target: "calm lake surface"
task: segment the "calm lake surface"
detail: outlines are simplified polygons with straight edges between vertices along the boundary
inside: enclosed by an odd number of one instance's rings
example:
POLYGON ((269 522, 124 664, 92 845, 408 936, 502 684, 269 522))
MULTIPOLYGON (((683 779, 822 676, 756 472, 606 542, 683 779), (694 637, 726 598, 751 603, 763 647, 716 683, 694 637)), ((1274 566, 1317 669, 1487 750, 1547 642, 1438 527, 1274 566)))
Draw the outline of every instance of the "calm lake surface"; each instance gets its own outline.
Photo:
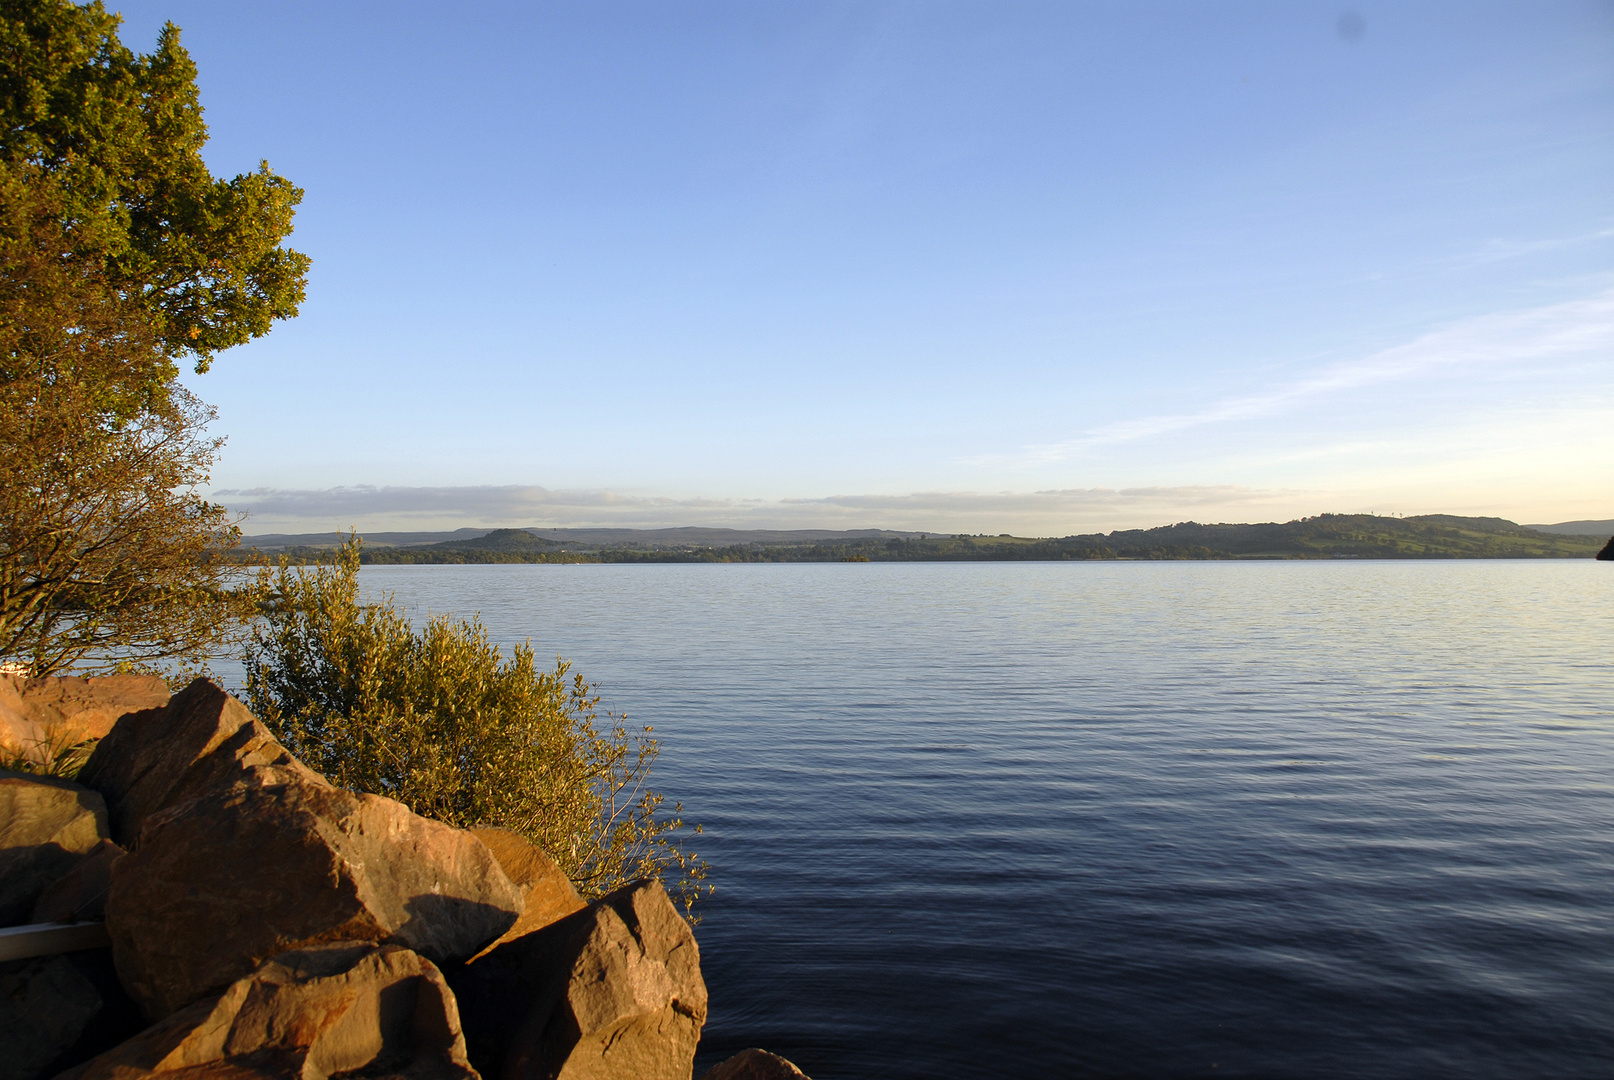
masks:
POLYGON ((480 613, 495 638, 566 657, 633 721, 652 724, 663 744, 655 784, 707 830, 695 843, 717 886, 698 932, 712 1006, 696 1070, 754 1044, 795 1059, 813 1079, 931 1077, 1608 1077, 1614 1074, 1614 566, 1587 561, 1427 562, 940 564, 370 567, 361 579, 418 612, 480 613))

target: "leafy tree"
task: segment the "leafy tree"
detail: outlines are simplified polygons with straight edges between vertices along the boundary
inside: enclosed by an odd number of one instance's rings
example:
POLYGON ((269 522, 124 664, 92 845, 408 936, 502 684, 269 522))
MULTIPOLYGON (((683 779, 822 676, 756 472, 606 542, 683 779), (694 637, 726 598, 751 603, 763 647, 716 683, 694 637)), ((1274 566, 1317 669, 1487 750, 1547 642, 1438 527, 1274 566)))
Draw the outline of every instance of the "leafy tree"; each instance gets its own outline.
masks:
POLYGON ((80 6, 64 0, 0 0, 0 458, 0 656, 24 658, 35 674, 132 662, 200 661, 242 630, 251 596, 233 589, 223 553, 238 536, 226 510, 199 496, 221 443, 204 435, 214 412, 174 381, 180 359, 204 371, 218 351, 267 332, 274 320, 293 316, 302 298, 308 259, 283 247, 301 191, 266 168, 227 180, 213 178, 199 154, 206 138, 192 63, 169 24, 150 55, 136 55, 117 40, 118 18, 96 1, 80 6))
POLYGON ((268 610, 246 651, 247 703, 293 753, 342 787, 394 797, 420 814, 463 827, 496 826, 519 832, 549 852, 586 896, 598 897, 631 880, 675 871, 686 912, 703 889, 704 863, 674 842, 682 821, 658 816, 664 797, 646 786, 658 747, 649 730, 631 731, 624 716, 601 713, 594 690, 563 661, 543 672, 526 644, 504 657, 477 619, 429 618, 418 633, 388 595, 369 605, 359 603, 359 541, 345 544, 334 566, 265 571, 268 610))
POLYGON ((22 659, 37 676, 77 667, 92 670, 138 660, 201 661, 240 628, 252 598, 229 587, 234 573, 223 557, 238 535, 225 509, 199 496, 221 441, 204 436, 212 411, 171 380, 172 367, 144 306, 108 280, 104 262, 77 258, 60 223, 60 204, 14 175, 0 179, 0 450, 0 656, 22 659))
POLYGON ((0 171, 53 187, 60 193, 61 222, 78 258, 105 260, 107 284, 137 303, 167 357, 193 360, 198 371, 206 370, 216 352, 267 333, 273 320, 293 317, 303 297, 308 257, 281 246, 303 192, 262 163, 257 171, 225 180, 212 177, 199 154, 207 136, 196 85, 196 70, 172 23, 165 26, 151 55, 136 55, 117 40, 120 17, 105 10, 100 0, 80 6, 65 0, 0 0, 0 171))

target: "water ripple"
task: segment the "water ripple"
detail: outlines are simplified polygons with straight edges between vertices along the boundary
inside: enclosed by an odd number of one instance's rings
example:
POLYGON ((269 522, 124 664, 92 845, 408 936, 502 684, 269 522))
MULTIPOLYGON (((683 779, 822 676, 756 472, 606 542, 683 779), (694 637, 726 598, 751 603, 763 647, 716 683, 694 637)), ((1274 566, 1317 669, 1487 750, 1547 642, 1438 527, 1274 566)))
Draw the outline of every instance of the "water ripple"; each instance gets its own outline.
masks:
POLYGON ((364 570, 366 587, 388 589, 418 612, 480 613, 498 639, 565 656, 664 743, 656 781, 708 830, 698 845, 718 886, 699 932, 712 1006, 699 1067, 746 1045, 764 1045, 797 1060, 813 1077, 1610 1077, 1614 1065, 1614 571, 1582 562, 385 567, 364 570))

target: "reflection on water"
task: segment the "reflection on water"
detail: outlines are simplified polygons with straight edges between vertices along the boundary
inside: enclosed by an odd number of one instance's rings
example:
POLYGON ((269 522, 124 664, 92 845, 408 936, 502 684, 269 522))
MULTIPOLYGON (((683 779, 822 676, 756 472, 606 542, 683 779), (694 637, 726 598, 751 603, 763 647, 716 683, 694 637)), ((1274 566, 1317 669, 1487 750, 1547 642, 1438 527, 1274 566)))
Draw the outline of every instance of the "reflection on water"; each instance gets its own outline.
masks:
POLYGON ((708 830, 698 845, 718 886, 698 933, 713 1003, 699 1066, 756 1044, 794 1058, 814 1077, 1192 1076, 1351 1077, 1609 1076, 1614 1063, 1614 566, 1576 562, 367 567, 362 580, 423 612, 480 613, 495 637, 563 656, 664 741, 656 782, 708 830))

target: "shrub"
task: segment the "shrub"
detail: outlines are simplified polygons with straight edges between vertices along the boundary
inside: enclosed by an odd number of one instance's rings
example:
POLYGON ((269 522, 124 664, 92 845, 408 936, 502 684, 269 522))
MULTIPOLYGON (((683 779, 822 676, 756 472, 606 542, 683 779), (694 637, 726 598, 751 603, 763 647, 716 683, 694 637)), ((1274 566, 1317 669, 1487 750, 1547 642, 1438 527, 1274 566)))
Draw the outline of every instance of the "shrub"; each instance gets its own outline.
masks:
POLYGON ((630 731, 625 716, 602 712, 594 689, 560 660, 552 671, 539 670, 529 645, 516 646, 506 658, 479 621, 432 616, 417 633, 388 593, 372 605, 358 602, 359 540, 346 543, 334 565, 263 572, 269 600, 245 655, 248 705, 292 752, 341 787, 393 797, 420 814, 462 827, 496 826, 518 832, 549 852, 586 897, 595 898, 633 879, 678 873, 670 887, 690 916, 693 901, 704 892, 705 865, 675 842, 682 820, 658 815, 664 797, 646 785, 658 748, 649 727, 630 731))

